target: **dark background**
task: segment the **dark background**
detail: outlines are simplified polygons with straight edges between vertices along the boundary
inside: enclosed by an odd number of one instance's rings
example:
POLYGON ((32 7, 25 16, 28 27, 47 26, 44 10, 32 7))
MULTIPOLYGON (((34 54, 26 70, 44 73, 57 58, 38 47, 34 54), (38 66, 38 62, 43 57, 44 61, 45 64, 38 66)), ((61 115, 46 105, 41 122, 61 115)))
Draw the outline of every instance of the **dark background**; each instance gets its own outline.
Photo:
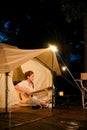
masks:
POLYGON ((84 37, 83 26, 83 22, 82 18, 78 19, 78 18, 71 21, 72 22, 67 22, 66 19, 65 15, 62 13, 61 8, 61 2, 56 0, 56 1, 49 0, 45 1, 41 0, 43 1, 35 1, 29 2, 28 7, 27 6, 23 8, 22 7, 18 8, 1 8, 0 10, 2 10, 0 13, 0 42, 1 42, 13 45, 23 49, 31 49, 44 48, 48 47, 48 43, 54 44, 58 46, 59 52, 57 52, 58 61, 61 69, 61 66, 65 65, 68 67, 69 71, 66 72, 62 72, 62 76, 57 76, 54 82, 55 82, 56 86, 56 93, 58 93, 58 91, 63 90, 65 94, 66 95, 81 94, 79 89, 77 87, 74 80, 72 78, 73 75, 74 79, 79 79, 80 77, 80 73, 83 72, 84 68, 84 37))

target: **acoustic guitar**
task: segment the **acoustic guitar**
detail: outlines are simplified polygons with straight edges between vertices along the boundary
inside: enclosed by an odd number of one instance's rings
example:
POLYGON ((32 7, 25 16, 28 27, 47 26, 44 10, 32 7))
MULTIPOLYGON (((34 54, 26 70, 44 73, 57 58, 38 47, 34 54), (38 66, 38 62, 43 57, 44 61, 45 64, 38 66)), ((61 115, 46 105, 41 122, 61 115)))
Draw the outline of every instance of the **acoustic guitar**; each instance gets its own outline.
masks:
POLYGON ((31 100, 32 96, 34 96, 42 92, 47 92, 47 91, 52 89, 52 87, 48 87, 46 88, 32 92, 29 94, 24 92, 20 92, 17 90, 18 95, 19 93, 19 99, 21 103, 25 103, 30 100, 31 100))

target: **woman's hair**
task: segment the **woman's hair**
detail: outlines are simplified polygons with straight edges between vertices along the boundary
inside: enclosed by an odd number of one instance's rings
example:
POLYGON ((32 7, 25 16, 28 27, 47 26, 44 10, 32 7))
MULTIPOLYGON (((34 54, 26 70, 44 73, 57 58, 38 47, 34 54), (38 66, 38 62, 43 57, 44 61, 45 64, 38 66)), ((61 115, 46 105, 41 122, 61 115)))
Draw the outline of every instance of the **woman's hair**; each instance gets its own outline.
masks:
MULTIPOLYGON (((30 76, 35 73, 32 71, 28 71, 26 72, 25 73, 25 79, 27 79, 27 76, 30 76)), ((34 89, 34 84, 31 80, 32 86, 34 89)))
POLYGON ((30 76, 35 73, 32 71, 28 71, 26 72, 25 73, 25 79, 27 79, 27 76, 30 76))

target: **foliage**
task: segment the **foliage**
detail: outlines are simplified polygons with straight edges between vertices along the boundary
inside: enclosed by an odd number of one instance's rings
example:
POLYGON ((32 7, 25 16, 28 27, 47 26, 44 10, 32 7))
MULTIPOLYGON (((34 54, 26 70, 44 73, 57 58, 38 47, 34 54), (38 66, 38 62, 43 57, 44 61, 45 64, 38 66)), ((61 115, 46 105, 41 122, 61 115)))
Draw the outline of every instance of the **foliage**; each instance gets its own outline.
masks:
POLYGON ((65 16, 66 17, 66 21, 69 23, 73 20, 79 19, 82 18, 83 12, 86 12, 87 11, 86 7, 87 3, 81 0, 77 1, 71 0, 62 0, 61 5, 61 10, 65 16))

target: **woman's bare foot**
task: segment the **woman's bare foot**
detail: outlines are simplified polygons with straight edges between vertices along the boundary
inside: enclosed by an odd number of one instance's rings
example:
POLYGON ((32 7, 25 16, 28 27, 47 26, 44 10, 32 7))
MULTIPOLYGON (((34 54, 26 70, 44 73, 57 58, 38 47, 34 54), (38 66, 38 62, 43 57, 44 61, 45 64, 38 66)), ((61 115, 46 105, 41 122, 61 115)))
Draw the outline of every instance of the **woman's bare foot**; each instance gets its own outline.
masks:
POLYGON ((45 100, 44 99, 41 103, 42 107, 46 107, 46 106, 48 102, 45 100))

